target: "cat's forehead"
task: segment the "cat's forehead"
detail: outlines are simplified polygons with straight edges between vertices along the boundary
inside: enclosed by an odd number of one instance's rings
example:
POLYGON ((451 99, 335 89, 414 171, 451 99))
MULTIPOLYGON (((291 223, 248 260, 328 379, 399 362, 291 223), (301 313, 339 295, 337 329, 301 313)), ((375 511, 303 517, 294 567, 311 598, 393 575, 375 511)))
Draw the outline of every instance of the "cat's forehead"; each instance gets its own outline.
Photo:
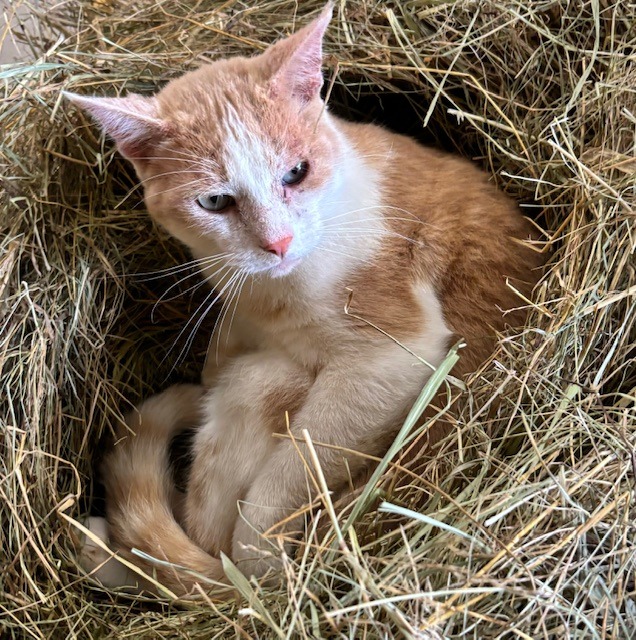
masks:
POLYGON ((267 87, 267 78, 264 73, 259 72, 259 66, 241 58, 219 61, 188 73, 170 82, 158 95, 162 116, 177 123, 184 125, 190 130, 198 124, 203 123, 212 127, 231 125, 236 119, 238 113, 244 121, 258 122, 266 111, 271 108, 267 87))
POLYGON ((269 91, 266 76, 250 68, 250 59, 212 64, 187 74, 166 86, 159 95, 162 115, 174 124, 176 134, 186 146, 194 147, 222 158, 230 145, 234 152, 239 148, 247 155, 267 148, 273 158, 282 155, 301 154, 311 138, 311 113, 304 113, 288 100, 278 99, 269 91))

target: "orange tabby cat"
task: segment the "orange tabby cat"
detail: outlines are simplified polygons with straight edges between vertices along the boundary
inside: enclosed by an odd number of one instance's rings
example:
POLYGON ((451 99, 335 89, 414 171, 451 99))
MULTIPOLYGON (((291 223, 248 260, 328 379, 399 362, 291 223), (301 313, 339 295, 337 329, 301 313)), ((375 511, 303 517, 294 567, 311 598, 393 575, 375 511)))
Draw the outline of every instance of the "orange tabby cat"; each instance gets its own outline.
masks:
MULTIPOLYGON (((277 554, 263 533, 287 518, 280 530, 298 529, 298 522, 289 516, 305 503, 312 492, 301 454, 305 429, 317 445, 318 457, 330 489, 337 491, 364 468, 364 459, 337 448, 382 456, 422 386, 459 335, 468 342, 456 375, 472 370, 492 352, 495 331, 505 328, 503 312, 521 304, 513 289, 528 293, 536 279, 537 254, 520 241, 531 234, 515 204, 489 184, 486 176, 466 161, 425 147, 374 125, 348 123, 330 114, 320 97, 322 39, 332 14, 329 5, 314 22, 255 57, 220 60, 172 81, 153 97, 93 98, 69 96, 99 121, 135 168, 144 186, 147 208, 154 219, 190 248, 203 274, 231 307, 231 332, 214 342, 201 386, 175 386, 141 404, 103 465, 107 497, 107 538, 120 555, 149 570, 177 593, 191 592, 197 577, 160 563, 149 565, 129 552, 133 548, 218 581, 225 579, 219 555, 225 551, 245 573, 259 576, 277 564, 277 554), (197 424, 191 473, 184 502, 180 504, 168 470, 168 444, 178 429, 197 424), (272 436, 285 430, 285 411, 297 442, 272 436)), ((108 583, 125 583, 131 577, 103 566, 98 575, 108 583)), ((511 324, 523 323, 523 313, 513 310, 504 319, 511 324)), ((84 556, 87 567, 96 565, 95 549, 84 556)))

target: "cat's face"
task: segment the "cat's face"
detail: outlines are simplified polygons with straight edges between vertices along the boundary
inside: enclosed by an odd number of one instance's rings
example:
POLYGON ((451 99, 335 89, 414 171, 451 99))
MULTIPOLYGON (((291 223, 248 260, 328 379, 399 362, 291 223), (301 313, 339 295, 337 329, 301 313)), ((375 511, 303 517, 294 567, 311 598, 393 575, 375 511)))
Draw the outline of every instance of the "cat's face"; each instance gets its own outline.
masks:
POLYGON ((134 96, 112 99, 72 97, 79 104, 90 111, 116 140, 121 152, 133 162, 144 187, 145 200, 152 217, 199 255, 224 255, 223 262, 246 271, 280 277, 292 271, 320 243, 323 215, 337 197, 339 145, 319 95, 321 84, 321 40, 331 14, 329 6, 318 19, 299 32, 269 48, 265 53, 252 59, 236 58, 216 62, 172 81, 152 99, 134 96))
POLYGON ((204 68, 172 83, 158 97, 158 108, 163 120, 170 123, 174 133, 154 150, 155 159, 137 165, 145 187, 146 203, 153 216, 174 235, 201 254, 213 240, 217 252, 228 253, 228 262, 252 272, 268 271, 273 276, 284 275, 314 248, 320 236, 321 207, 333 200, 334 169, 337 162, 337 146, 327 118, 321 117, 322 103, 316 95, 306 103, 276 94, 266 79, 253 72, 262 70, 257 60, 234 60, 204 68))

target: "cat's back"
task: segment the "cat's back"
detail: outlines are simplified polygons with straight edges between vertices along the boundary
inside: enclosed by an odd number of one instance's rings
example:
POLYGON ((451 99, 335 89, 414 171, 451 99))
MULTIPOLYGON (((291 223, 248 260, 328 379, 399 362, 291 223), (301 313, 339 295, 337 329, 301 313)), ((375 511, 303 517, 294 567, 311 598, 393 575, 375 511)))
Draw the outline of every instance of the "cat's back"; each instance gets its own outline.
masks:
MULTIPOLYGON (((339 121, 341 126, 365 163, 369 164, 378 174, 382 183, 383 202, 388 207, 402 208, 406 218, 415 217, 429 225, 431 232, 436 224, 439 229, 454 228, 457 233, 478 232, 490 228, 490 232, 483 239, 492 238, 492 224, 503 225, 501 233, 528 235, 531 226, 521 214, 517 204, 497 188, 489 179, 488 175, 469 160, 422 144, 410 137, 392 132, 376 125, 339 121)), ((398 219, 397 212, 394 216, 388 215, 387 219, 398 219)))
POLYGON ((543 258, 528 242, 536 235, 530 223, 522 215, 517 204, 493 185, 485 173, 468 160, 420 144, 412 139, 373 125, 342 122, 342 130, 355 146, 360 158, 371 165, 380 183, 383 216, 388 230, 378 262, 358 279, 369 290, 372 283, 379 295, 367 310, 380 303, 384 313, 390 313, 391 299, 396 308, 392 315, 400 319, 396 327, 408 325, 409 309, 413 310, 413 291, 430 286, 438 297, 447 326, 456 334, 467 339, 470 347, 463 362, 467 370, 476 367, 491 351, 494 331, 523 324, 526 311, 517 309, 525 304, 515 291, 528 295, 538 278, 543 258))

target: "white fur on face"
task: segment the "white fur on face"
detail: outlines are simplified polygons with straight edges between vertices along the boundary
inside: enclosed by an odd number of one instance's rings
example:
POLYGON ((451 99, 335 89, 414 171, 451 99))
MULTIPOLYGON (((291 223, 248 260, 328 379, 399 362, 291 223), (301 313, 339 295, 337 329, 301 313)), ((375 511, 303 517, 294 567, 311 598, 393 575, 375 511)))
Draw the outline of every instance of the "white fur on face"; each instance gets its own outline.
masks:
POLYGON ((295 228, 292 212, 283 199, 282 176, 281 162, 272 149, 256 132, 252 131, 238 118, 227 124, 228 135, 224 142, 224 162, 227 174, 230 178, 230 187, 237 202, 241 221, 246 231, 252 235, 252 241, 255 252, 256 267, 278 264, 279 258, 265 252, 260 248, 291 235, 295 238, 290 247, 290 252, 294 251, 294 246, 299 229, 295 228))
POLYGON ((199 238, 185 241, 198 253, 206 254, 204 246, 206 236, 215 244, 215 251, 230 253, 232 257, 229 261, 233 266, 251 273, 267 272, 275 278, 285 275, 291 271, 316 248, 320 237, 321 215, 324 203, 330 204, 334 200, 332 183, 315 190, 299 190, 289 187, 286 196, 282 181, 283 174, 300 161, 308 160, 311 167, 311 158, 291 158, 289 153, 277 149, 230 109, 224 128, 227 132, 222 143, 222 164, 228 181, 221 181, 211 175, 210 187, 203 187, 203 193, 213 195, 227 194, 235 198, 236 204, 225 212, 216 213, 203 210, 193 200, 188 206, 194 227, 201 229, 199 238), (289 236, 293 238, 284 260, 266 251, 263 247, 289 236))

